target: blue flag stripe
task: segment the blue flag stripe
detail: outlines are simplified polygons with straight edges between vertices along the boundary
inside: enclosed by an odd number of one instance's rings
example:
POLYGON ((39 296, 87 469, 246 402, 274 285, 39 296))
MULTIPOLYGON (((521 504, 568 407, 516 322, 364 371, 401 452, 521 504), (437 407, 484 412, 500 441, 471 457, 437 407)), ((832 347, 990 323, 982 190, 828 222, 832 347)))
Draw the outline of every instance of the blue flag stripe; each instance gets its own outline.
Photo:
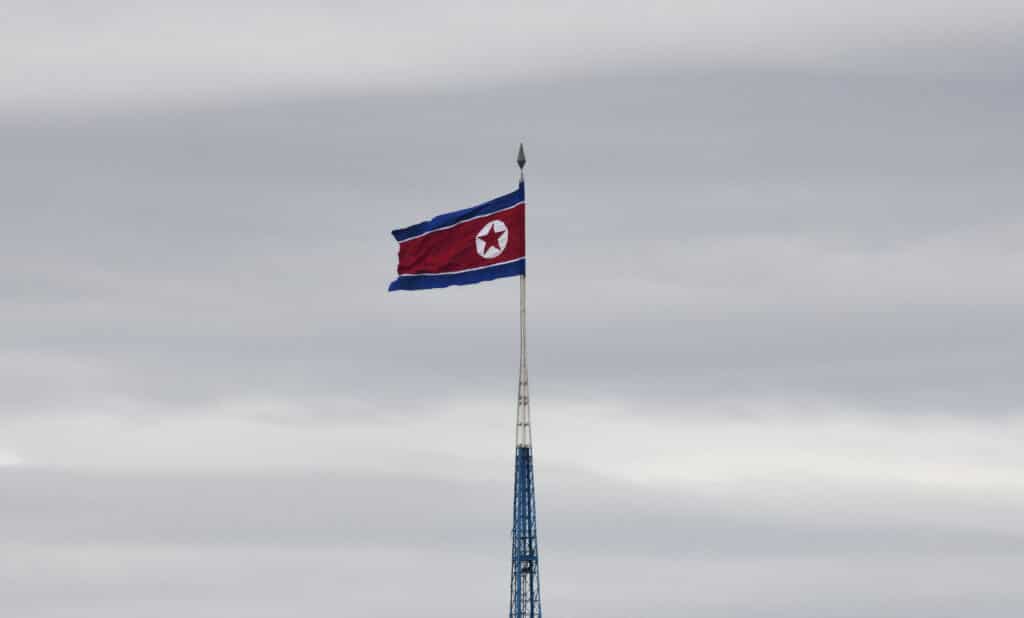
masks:
POLYGON ((514 261, 483 268, 455 273, 443 274, 424 274, 400 276, 390 284, 389 291, 404 290, 417 290, 448 287, 454 285, 466 285, 506 277, 525 275, 525 257, 514 261))
MULTIPOLYGON (((433 231, 454 225, 462 221, 486 215, 512 207, 524 201, 524 187, 521 182, 519 187, 512 192, 476 206, 439 215, 428 221, 423 222, 404 228, 392 231, 392 235, 399 242, 433 231)), ((434 287, 445 287, 443 286, 430 286, 434 287)))

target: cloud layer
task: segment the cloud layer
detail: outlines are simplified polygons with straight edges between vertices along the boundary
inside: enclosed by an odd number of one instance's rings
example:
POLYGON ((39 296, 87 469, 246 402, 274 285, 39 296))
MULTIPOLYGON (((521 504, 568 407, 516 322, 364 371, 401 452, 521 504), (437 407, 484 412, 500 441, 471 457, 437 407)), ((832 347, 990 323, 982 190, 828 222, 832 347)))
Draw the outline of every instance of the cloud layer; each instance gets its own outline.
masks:
POLYGON ((0 56, 14 59, 0 75, 0 158, 4 163, 0 254, 0 607, 22 618, 346 615, 482 615, 505 607, 517 305, 514 281, 422 294, 386 294, 397 253, 388 230, 504 192, 516 182, 515 146, 525 139, 530 227, 530 340, 545 611, 559 616, 998 617, 1020 615, 1024 602, 1014 575, 1024 566, 1020 441, 1024 218, 1020 212, 1022 60, 1018 5, 902 2, 869 9, 850 3, 688 7, 658 2, 630 11, 593 1, 585 5, 428 9, 410 4, 272 7, 219 3, 142 9, 115 2, 50 12, 20 2, 0 28, 0 56))
POLYGON ((8 4, 8 17, 0 28, 0 51, 10 62, 0 78, 0 109, 29 113, 43 109, 77 110, 140 105, 167 107, 189 102, 335 88, 358 93, 386 90, 403 93, 505 83, 509 81, 626 69, 645 64, 680 63, 697 67, 751 65, 921 73, 1004 74, 1019 71, 1021 10, 1018 3, 995 0, 972 2, 900 0, 881 8, 845 0, 822 5, 816 2, 684 4, 658 1, 629 7, 610 1, 492 5, 451 1, 429 6, 403 0, 387 2, 291 3, 287 10, 271 4, 224 1, 143 7, 118 0, 89 3, 89 7, 59 7, 20 0, 8 4))

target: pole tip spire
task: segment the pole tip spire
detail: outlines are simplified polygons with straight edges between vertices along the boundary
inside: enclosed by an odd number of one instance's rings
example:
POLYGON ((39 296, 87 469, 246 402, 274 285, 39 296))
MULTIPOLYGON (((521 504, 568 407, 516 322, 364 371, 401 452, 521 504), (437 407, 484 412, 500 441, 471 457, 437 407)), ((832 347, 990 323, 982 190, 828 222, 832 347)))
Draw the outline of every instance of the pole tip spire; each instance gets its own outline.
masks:
POLYGON ((516 161, 521 171, 522 171, 526 163, 526 159, 524 149, 522 141, 519 146, 518 153, 516 161))

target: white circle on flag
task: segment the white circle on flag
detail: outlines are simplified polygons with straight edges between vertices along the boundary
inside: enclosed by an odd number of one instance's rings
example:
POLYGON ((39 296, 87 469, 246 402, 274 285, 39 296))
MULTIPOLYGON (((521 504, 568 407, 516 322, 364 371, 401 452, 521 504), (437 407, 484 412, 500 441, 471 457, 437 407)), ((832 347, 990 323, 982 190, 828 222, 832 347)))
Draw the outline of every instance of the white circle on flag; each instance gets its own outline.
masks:
POLYGON ((500 220, 492 220, 485 224, 480 230, 476 236, 475 242, 477 254, 486 259, 493 259, 501 255, 504 251, 508 243, 509 234, 506 225, 500 220))

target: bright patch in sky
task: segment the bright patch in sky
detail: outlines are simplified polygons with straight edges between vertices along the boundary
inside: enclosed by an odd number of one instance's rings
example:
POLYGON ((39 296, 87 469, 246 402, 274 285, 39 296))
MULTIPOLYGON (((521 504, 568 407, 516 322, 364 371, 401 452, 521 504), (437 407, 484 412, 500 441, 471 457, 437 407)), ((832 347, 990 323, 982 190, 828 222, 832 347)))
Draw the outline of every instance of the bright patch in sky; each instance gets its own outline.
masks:
POLYGON ((0 449, 0 466, 12 466, 19 465, 23 463, 22 459, 15 453, 9 450, 0 449))

